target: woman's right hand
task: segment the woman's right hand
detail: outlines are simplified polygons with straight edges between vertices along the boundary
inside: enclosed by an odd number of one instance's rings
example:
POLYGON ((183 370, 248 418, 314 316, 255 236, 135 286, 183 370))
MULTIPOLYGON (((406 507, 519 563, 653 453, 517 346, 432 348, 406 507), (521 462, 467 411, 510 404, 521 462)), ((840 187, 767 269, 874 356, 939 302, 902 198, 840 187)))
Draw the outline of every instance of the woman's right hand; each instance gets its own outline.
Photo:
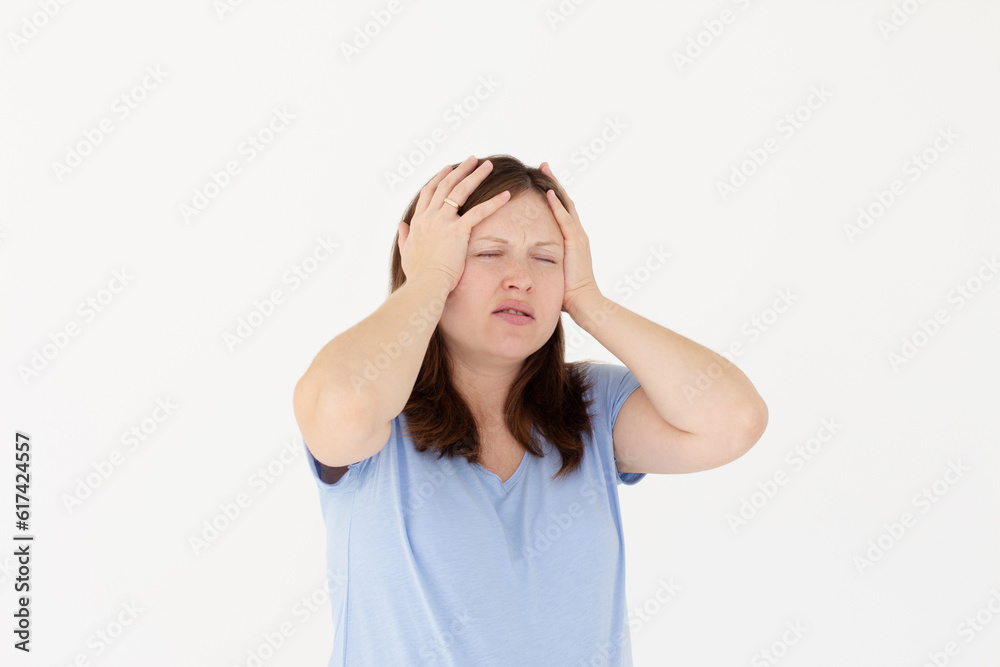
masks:
POLYGON ((457 286, 464 271, 472 227, 498 209, 509 200, 509 192, 505 191, 459 215, 456 207, 443 201, 448 198, 461 206, 492 170, 492 163, 486 161, 475 169, 476 159, 472 157, 453 169, 447 165, 422 188, 410 224, 402 220, 398 225, 398 242, 403 272, 408 279, 437 271, 447 277, 449 293, 457 286))

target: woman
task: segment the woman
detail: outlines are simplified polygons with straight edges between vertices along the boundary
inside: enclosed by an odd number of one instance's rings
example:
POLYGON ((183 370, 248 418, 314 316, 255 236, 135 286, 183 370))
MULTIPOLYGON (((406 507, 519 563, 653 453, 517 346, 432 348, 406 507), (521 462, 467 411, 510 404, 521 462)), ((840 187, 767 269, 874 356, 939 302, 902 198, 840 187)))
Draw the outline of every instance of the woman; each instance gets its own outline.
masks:
POLYGON ((648 473, 681 473, 713 468, 739 457, 759 439, 767 423, 767 408, 745 375, 719 355, 606 299, 595 283, 588 240, 573 204, 546 163, 531 169, 507 155, 446 166, 418 192, 400 223, 392 254, 390 295, 375 312, 325 345, 295 387, 294 407, 328 532, 327 558, 335 636, 329 665, 632 665, 624 582, 624 549, 617 485, 636 483, 648 473), (560 313, 564 311, 626 365, 565 363, 560 313))

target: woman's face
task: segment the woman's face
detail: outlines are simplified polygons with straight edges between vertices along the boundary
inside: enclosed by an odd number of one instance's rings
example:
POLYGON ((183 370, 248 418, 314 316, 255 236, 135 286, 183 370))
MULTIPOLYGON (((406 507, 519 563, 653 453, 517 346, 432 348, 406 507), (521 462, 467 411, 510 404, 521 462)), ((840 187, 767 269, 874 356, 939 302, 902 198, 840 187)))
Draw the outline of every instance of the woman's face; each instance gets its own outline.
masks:
POLYGON ((563 236, 549 206, 541 194, 531 190, 517 196, 472 228, 464 271, 456 287, 447 298, 439 324, 450 353, 474 367, 503 367, 511 361, 521 361, 542 347, 551 336, 559 320, 564 295, 563 236), (507 300, 526 304, 517 310, 531 309, 532 318, 509 317, 494 314, 507 300))

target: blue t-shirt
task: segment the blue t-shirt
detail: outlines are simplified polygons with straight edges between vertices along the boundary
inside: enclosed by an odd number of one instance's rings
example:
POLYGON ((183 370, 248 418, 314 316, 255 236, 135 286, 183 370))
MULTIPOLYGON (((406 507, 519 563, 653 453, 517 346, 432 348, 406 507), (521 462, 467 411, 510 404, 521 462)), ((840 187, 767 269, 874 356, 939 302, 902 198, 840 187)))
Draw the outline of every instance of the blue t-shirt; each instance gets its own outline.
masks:
POLYGON ((611 433, 620 407, 640 383, 625 366, 593 362, 590 368, 594 439, 584 434, 585 451, 580 467, 565 479, 550 481, 562 464, 558 451, 535 431, 545 455, 542 459, 526 452, 516 472, 503 484, 499 476, 461 457, 438 459, 436 452, 419 452, 403 433, 405 414, 394 418, 389 442, 373 456, 351 465, 335 484, 322 481, 318 462, 306 448, 310 471, 318 486, 327 535, 328 582, 335 632, 328 667, 421 666, 473 667, 632 666, 631 649, 625 594, 625 554, 617 485, 637 483, 646 473, 617 473, 611 433))

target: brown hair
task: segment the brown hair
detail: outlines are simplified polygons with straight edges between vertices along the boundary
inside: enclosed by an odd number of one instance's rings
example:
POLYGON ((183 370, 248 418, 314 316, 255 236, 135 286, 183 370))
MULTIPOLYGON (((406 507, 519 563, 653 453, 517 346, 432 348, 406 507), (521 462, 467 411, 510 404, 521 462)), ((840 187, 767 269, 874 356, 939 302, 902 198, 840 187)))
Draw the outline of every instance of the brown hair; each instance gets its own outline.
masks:
MULTIPOLYGON (((583 433, 593 434, 589 409, 592 399, 584 401, 584 393, 592 386, 586 375, 590 362, 565 363, 563 330, 560 318, 551 337, 540 349, 527 357, 506 398, 505 407, 506 424, 512 436, 533 455, 540 457, 544 455, 532 433, 533 425, 561 454, 562 465, 552 480, 569 474, 581 464, 584 449, 583 433)), ((453 384, 451 367, 440 329, 436 328, 432 335, 413 389, 403 411, 408 426, 407 433, 418 451, 435 450, 439 457, 463 455, 470 463, 479 463, 480 438, 476 418, 453 384)), ((514 157, 501 154, 479 159, 477 165, 490 159, 493 169, 458 210, 458 215, 508 189, 512 200, 522 194, 537 192, 544 198, 548 189, 553 189, 559 197, 559 188, 541 169, 528 167, 514 157)), ((401 264, 397 233, 392 250, 390 276, 390 294, 403 285, 406 279, 401 264)), ((410 224, 419 196, 419 190, 404 213, 403 222, 410 224)))

